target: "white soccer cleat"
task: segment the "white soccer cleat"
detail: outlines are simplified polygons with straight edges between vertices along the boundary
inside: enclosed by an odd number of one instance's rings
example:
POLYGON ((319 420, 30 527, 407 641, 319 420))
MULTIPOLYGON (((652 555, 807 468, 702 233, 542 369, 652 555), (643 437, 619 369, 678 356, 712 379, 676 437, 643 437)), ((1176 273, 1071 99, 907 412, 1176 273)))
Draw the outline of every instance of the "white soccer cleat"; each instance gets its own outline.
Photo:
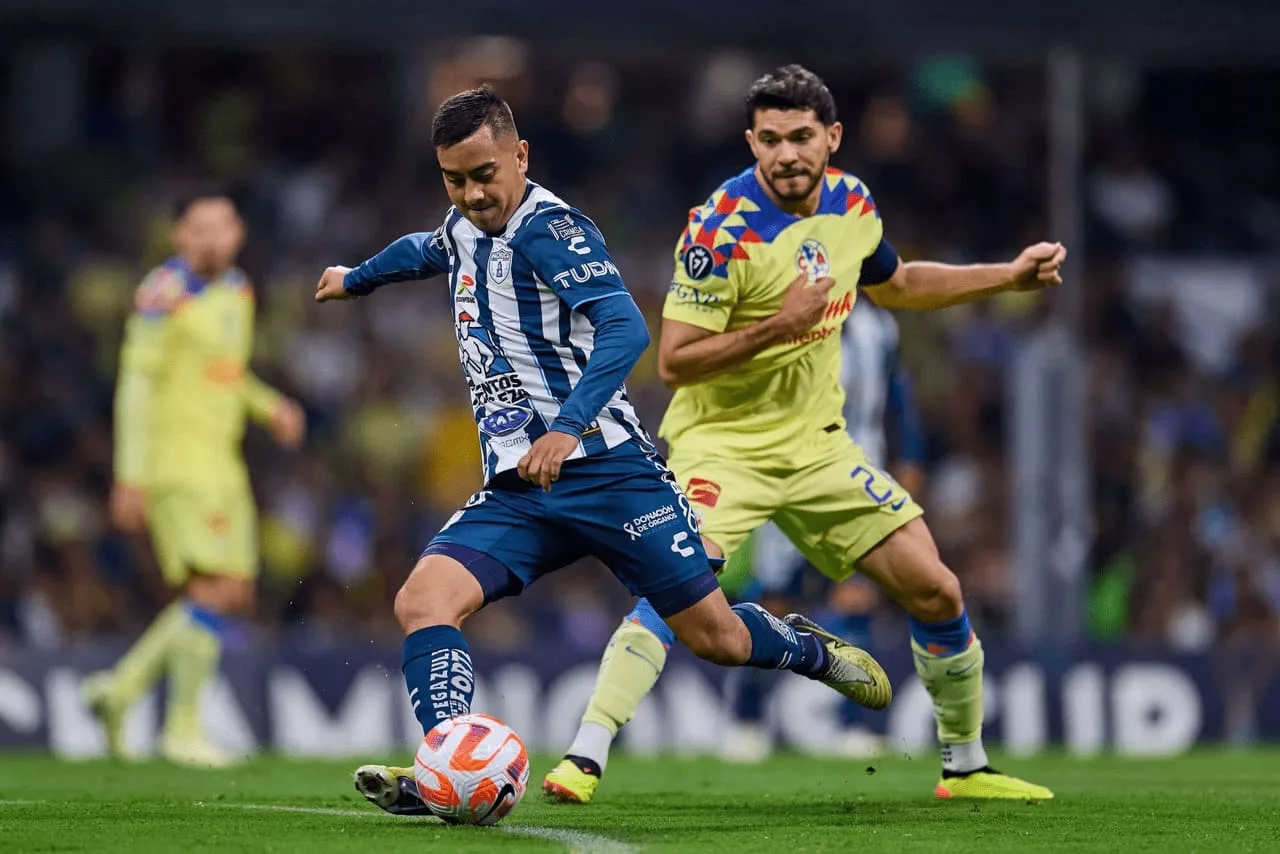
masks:
POLYGON ((179 739, 165 738, 162 744, 161 754, 166 761, 184 767, 202 769, 219 769, 232 767, 243 761, 243 757, 222 749, 206 738, 197 738, 179 739))
POLYGON ((733 723, 719 749, 719 758, 727 762, 738 764, 759 764, 771 756, 773 745, 767 728, 761 724, 733 723))
POLYGON ((419 793, 412 769, 381 765, 371 764, 359 767, 354 773, 353 780, 356 790, 371 803, 388 812, 397 815, 432 815, 419 793))

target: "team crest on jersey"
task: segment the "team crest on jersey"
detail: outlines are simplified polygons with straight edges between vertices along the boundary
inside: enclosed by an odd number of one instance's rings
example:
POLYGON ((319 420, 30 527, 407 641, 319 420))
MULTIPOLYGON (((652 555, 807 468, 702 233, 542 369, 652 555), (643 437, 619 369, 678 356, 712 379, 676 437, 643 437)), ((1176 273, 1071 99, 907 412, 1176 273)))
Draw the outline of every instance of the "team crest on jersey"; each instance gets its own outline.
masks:
POLYGON ((796 267, 799 272, 806 275, 810 284, 831 273, 830 257, 825 246, 818 240, 811 238, 805 240, 801 246, 796 257, 796 267))
POLYGON ((488 265, 488 277, 490 285, 500 285, 506 283, 511 275, 513 253, 511 249, 505 246, 495 245, 491 252, 488 265))
POLYGON ((712 271, 715 266, 715 259, 710 249, 701 245, 693 245, 686 250, 683 261, 685 273, 692 280, 699 281, 707 277, 712 271))

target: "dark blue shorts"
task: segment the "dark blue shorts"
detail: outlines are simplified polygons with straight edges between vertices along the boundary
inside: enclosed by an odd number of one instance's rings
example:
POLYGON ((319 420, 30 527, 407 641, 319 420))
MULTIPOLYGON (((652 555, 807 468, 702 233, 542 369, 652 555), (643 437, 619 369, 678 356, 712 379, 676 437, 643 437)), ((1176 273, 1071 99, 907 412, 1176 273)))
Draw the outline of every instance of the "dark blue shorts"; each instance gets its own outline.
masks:
POLYGON ((700 541, 695 514, 660 454, 651 446, 631 441, 605 452, 563 464, 560 478, 548 492, 519 478, 515 471, 503 472, 469 500, 434 538, 423 554, 444 554, 461 562, 480 581, 487 603, 515 594, 544 575, 588 555, 598 557, 634 595, 648 598, 660 616, 670 616, 696 603, 719 586, 700 541))

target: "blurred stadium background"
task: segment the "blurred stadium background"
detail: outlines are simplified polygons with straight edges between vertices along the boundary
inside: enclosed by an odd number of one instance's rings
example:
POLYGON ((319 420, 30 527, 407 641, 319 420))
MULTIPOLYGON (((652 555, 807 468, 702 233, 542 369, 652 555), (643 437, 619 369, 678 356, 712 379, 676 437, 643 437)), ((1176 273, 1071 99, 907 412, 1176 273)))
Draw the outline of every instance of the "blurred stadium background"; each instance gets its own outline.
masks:
MULTIPOLYGON (((282 455, 253 430, 246 443, 263 522, 263 600, 256 619, 239 627, 205 712, 226 745, 307 754, 381 753, 416 736, 400 681, 391 598, 427 538, 477 485, 479 465, 443 293, 434 285, 396 287, 349 311, 318 311, 310 295, 324 265, 357 262, 402 233, 435 226, 446 203, 426 133, 433 108, 452 91, 488 79, 510 100, 532 149, 532 175, 597 219, 654 329, 686 210, 747 161, 739 99, 753 77, 781 62, 800 61, 826 77, 848 129, 836 163, 867 181, 903 256, 960 262, 1001 258, 1044 236, 1070 245, 1067 283, 1053 298, 1019 297, 899 320, 927 429, 926 512, 987 646, 991 741, 1028 753, 1064 743, 1072 752, 1179 753, 1198 743, 1280 739, 1280 209, 1280 7, 1264 2, 1089 0, 1054 5, 926 0, 871 3, 649 2, 642 17, 627 5, 229 0, 214 5, 161 0, 4 0, 0 91, 0 746, 46 747, 66 756, 96 755, 102 746, 76 692, 77 676, 109 662, 166 601, 148 544, 113 533, 105 516, 116 356, 133 287, 165 254, 170 200, 192 182, 211 177, 243 188, 251 238, 243 261, 259 289, 258 374, 306 403, 311 435, 304 452, 282 455)), ((623 589, 590 563, 555 575, 469 622, 484 706, 511 722, 536 749, 566 745, 591 687, 597 655, 628 604, 623 589)), ((723 715, 721 673, 683 657, 623 736, 633 751, 713 750, 723 715)), ((912 673, 902 616, 886 607, 873 624, 875 645, 900 681, 894 708, 867 722, 913 749, 932 740, 929 701, 912 673)), ((773 723, 784 744, 821 753, 839 734, 835 695, 790 679, 773 692, 773 723)), ((667 399, 650 352, 629 383, 652 430, 667 399)), ((150 703, 133 720, 137 746, 151 743, 160 704, 150 703)))

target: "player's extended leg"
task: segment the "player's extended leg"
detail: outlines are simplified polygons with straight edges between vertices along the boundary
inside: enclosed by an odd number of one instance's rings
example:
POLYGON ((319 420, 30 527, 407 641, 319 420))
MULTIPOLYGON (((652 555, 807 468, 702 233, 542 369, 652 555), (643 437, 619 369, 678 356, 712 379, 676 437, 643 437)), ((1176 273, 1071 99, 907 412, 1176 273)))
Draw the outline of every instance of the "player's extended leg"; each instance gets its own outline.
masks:
POLYGON ((85 682, 85 701, 104 725, 110 754, 123 757, 123 723, 130 707, 148 692, 165 669, 169 676, 169 700, 161 749, 164 756, 173 762, 200 767, 229 765, 235 758, 215 747, 206 737, 200 720, 200 702, 204 689, 216 672, 223 629, 228 618, 251 608, 254 597, 253 572, 256 565, 256 526, 252 499, 246 483, 243 488, 212 494, 185 492, 159 494, 148 509, 148 527, 166 581, 185 592, 182 598, 165 609, 110 673, 95 675, 85 682))
MULTIPOLYGON (((451 546, 422 556, 396 596, 394 610, 405 636, 402 646, 402 671, 413 710, 425 734, 439 722, 469 713, 474 690, 474 671, 467 643, 460 629, 464 619, 484 606, 486 595, 478 576, 497 574, 501 566, 490 556, 461 546, 451 546)), ((430 815, 430 811, 420 797, 412 768, 371 764, 359 767, 354 774, 355 788, 371 802, 389 812, 400 815, 430 815)))
POLYGON ((217 747, 209 740, 201 720, 201 700, 205 690, 217 673, 226 626, 231 619, 250 610, 254 599, 254 584, 251 578, 235 575, 216 575, 194 574, 187 583, 186 620, 180 622, 171 639, 168 664, 169 690, 165 725, 161 748, 164 757, 173 763, 197 767, 223 767, 235 762, 236 758, 217 747))
POLYGON ((611 746, 620 728, 631 720, 642 701, 652 690, 665 665, 668 651, 675 640, 675 635, 646 599, 640 598, 610 639, 601 660, 594 689, 573 741, 561 762, 545 776, 542 789, 551 798, 570 803, 586 803, 591 799, 606 767, 611 746))
POLYGON ((938 738, 942 748, 943 772, 935 793, 942 798, 994 798, 1045 799, 1053 797, 1051 790, 998 772, 990 767, 981 738, 983 715, 982 674, 984 659, 982 645, 972 630, 963 603, 959 581, 942 562, 927 527, 921 518, 915 518, 862 557, 858 568, 908 611, 915 669, 933 699, 938 738))
POLYGON ((93 674, 84 683, 82 691, 86 704, 103 726, 108 754, 117 759, 131 759, 124 744, 124 727, 126 715, 135 702, 149 692, 164 671, 172 641, 185 623, 192 619, 190 602, 182 599, 172 603, 159 614, 147 629, 111 670, 93 674))

